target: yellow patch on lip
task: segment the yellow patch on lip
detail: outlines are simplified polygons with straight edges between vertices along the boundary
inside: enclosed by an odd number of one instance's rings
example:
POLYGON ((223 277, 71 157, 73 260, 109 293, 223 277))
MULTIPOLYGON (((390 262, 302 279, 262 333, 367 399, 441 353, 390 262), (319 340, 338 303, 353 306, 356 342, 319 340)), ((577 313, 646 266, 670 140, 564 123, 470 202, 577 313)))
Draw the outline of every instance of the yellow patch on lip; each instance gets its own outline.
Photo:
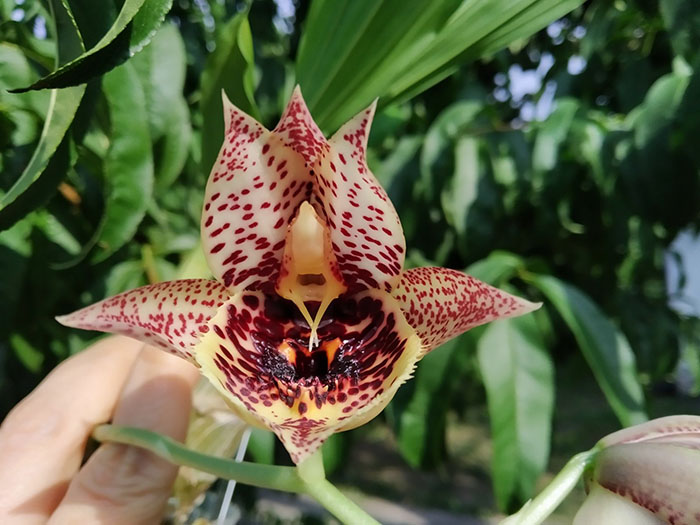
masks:
POLYGON ((310 331, 308 347, 309 351, 319 344, 317 330, 325 312, 333 300, 348 289, 340 277, 336 260, 332 250, 328 227, 309 202, 305 201, 300 206, 297 215, 291 223, 287 234, 280 276, 276 288, 277 292, 280 296, 293 302, 309 325, 310 331), (320 303, 315 315, 311 315, 305 303, 311 301, 320 303))
POLYGON ((335 339, 328 341, 323 342, 322 348, 326 353, 329 366, 333 361, 341 345, 341 342, 340 338, 335 338, 335 339))
POLYGON ((295 350, 291 347, 287 341, 284 341, 280 344, 279 349, 280 353, 288 360, 291 365, 296 366, 296 354, 295 350))

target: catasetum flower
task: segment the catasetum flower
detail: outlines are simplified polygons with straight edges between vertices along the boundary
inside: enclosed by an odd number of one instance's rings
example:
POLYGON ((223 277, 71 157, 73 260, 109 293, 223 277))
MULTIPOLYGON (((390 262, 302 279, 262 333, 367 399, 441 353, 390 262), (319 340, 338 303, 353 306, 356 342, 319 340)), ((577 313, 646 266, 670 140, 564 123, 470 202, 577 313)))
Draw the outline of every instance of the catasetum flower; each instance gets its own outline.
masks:
POLYGON ((436 346, 479 324, 529 312, 540 306, 508 294, 457 271, 441 268, 403 269, 405 243, 398 215, 366 164, 365 152, 374 103, 343 126, 327 140, 314 122, 297 87, 276 129, 269 131, 224 98, 225 140, 207 183, 200 233, 209 266, 217 280, 182 280, 142 286, 57 319, 67 326, 121 333, 161 347, 196 364, 247 422, 272 429, 298 464, 317 449, 333 433, 356 427, 377 416, 411 374, 417 361, 436 346))
POLYGON ((586 480, 588 495, 574 520, 574 525, 611 525, 623 524, 656 525, 660 524, 687 525, 700 523, 700 417, 683 415, 662 418, 616 432, 601 440, 598 453, 586 480))

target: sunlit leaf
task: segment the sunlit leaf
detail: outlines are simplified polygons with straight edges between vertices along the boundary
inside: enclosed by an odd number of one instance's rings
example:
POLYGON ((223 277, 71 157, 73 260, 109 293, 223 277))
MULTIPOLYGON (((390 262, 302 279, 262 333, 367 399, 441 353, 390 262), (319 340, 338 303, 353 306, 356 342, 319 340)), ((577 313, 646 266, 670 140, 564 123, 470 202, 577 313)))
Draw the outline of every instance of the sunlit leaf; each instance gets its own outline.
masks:
POLYGON ((95 241, 96 251, 92 259, 97 262, 105 259, 132 238, 146 211, 153 189, 153 166, 150 137, 148 127, 145 97, 141 84, 131 64, 127 63, 105 75, 103 82, 104 94, 108 104, 111 123, 111 139, 104 163, 105 178, 108 188, 104 215, 95 241))
POLYGON ((524 266, 522 258, 515 254, 503 251, 493 251, 487 258, 477 261, 469 266, 464 272, 494 286, 500 287, 502 283, 508 280, 516 273, 518 269, 524 266))
POLYGON ((44 358, 44 354, 19 334, 13 334, 10 338, 10 344, 13 349, 16 356, 25 367, 28 370, 33 373, 37 373, 40 371, 44 358))
POLYGON ((159 30, 143 51, 134 57, 133 63, 142 81, 146 98, 151 136, 154 144, 155 179, 158 186, 165 187, 173 183, 182 170, 188 157, 192 132, 188 105, 183 94, 187 61, 184 44, 178 28, 173 23, 165 23, 159 30))
POLYGON ((637 376, 635 357, 626 338, 605 315, 591 299, 578 289, 551 276, 539 275, 533 277, 531 282, 540 289, 551 304, 559 313, 574 335, 585 358, 592 370, 599 385, 613 410, 624 427, 642 422, 647 419, 643 392, 637 376))
POLYGON ((478 343, 478 361, 487 396, 493 444, 492 470, 494 487, 499 508, 506 511, 532 497, 537 479, 546 467, 549 456, 549 446, 554 398, 554 378, 553 363, 545 348, 534 319, 528 316, 492 323, 487 327, 478 343))
POLYGON ((125 0, 120 12, 108 32, 90 49, 30 86, 15 90, 15 92, 22 92, 27 90, 76 86, 84 83, 111 70, 142 49, 150 40, 172 6, 172 0, 125 0))
POLYGON ((454 155, 452 149, 455 141, 461 136, 468 133, 468 129, 473 123, 483 106, 480 102, 467 100, 457 102, 446 109, 437 117, 430 127, 425 137, 420 159, 421 177, 426 195, 431 200, 435 198, 438 190, 441 186, 441 181, 445 181, 449 176, 454 174, 455 166, 454 155))
POLYGON ((627 121, 634 128, 635 144, 639 147, 646 145, 664 126, 668 126, 675 117, 676 111, 681 103, 686 89, 690 81, 691 72, 686 64, 680 59, 676 59, 677 66, 675 71, 660 78, 653 84, 647 93, 643 103, 629 114, 627 121))
POLYGON ((417 94, 444 78, 465 62, 496 51, 513 41, 528 36, 581 4, 582 0, 539 0, 492 0, 476 2, 461 2, 454 0, 428 3, 418 0, 326 0, 312 3, 301 42, 297 62, 297 77, 316 121, 327 131, 334 131, 339 125, 379 96, 383 104, 417 94))
POLYGON ((454 228, 458 235, 462 235, 466 232, 468 214, 471 206, 476 200, 478 195, 479 173, 479 142, 474 137, 465 136, 458 138, 454 150, 455 160, 455 166, 453 175, 443 191, 441 197, 442 208, 448 223, 454 228))
POLYGON ((660 0, 659 7, 673 47, 675 54, 682 56, 689 60, 696 56, 697 50, 700 45, 700 13, 694 0, 660 0))
POLYGON ((557 161, 558 157, 559 147, 566 138, 573 121, 575 115, 579 107, 578 101, 571 99, 562 99, 557 101, 557 106, 545 121, 538 126, 534 147, 533 156, 533 166, 536 170, 545 171, 553 169, 557 161))
MULTIPOLYGON (((54 153, 63 139, 76 114, 85 90, 84 85, 68 89, 52 91, 45 122, 39 142, 29 163, 10 189, 0 199, 0 213, 4 212, 6 207, 12 203, 40 178, 54 153)), ((74 57, 84 49, 76 25, 60 0, 52 0, 51 5, 54 16, 58 50, 57 55, 57 64, 61 64, 74 57)), ((44 187, 34 191, 41 194, 42 199, 25 199, 19 206, 22 212, 12 211, 7 213, 16 217, 23 215, 33 205, 38 206, 43 203, 47 194, 46 181, 44 187)), ((13 222, 4 218, 5 224, 13 222)))

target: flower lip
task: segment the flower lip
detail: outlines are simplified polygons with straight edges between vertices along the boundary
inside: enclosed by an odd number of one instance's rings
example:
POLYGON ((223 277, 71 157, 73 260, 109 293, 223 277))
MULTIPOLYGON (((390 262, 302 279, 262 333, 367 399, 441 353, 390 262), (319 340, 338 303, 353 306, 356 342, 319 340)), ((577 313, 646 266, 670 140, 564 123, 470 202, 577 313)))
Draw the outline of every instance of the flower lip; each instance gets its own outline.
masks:
POLYGON ((233 297, 209 322, 210 329, 197 348, 196 357, 205 375, 241 410, 277 433, 296 463, 315 450, 328 435, 343 428, 383 399, 389 400, 398 386, 409 377, 420 350, 418 339, 401 314, 398 304, 389 296, 375 290, 357 294, 345 294, 332 303, 318 328, 318 345, 308 346, 309 326, 300 316, 294 304, 275 295, 258 292, 243 292, 233 297), (300 426, 300 418, 306 421, 300 426))

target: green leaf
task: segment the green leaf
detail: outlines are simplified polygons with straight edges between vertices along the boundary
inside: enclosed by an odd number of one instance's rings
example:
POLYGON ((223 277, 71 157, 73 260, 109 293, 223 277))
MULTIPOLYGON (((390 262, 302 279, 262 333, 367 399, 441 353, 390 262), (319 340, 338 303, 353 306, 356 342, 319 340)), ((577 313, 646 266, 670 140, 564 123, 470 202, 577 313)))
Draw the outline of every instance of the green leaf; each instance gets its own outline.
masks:
POLYGON ((155 177, 158 188, 164 189, 170 186, 177 178, 183 170, 190 154, 190 149, 192 141, 192 130, 189 109, 184 99, 173 101, 165 134, 160 140, 159 154, 155 151, 155 177))
POLYGON ((639 148, 644 148, 665 126, 669 126, 673 122, 691 78, 691 72, 683 61, 677 58, 674 62, 674 72, 664 75, 653 84, 645 96, 644 102, 629 113, 627 121, 634 129, 635 145, 639 148))
POLYGON ((254 101, 253 94, 254 89, 253 82, 254 58, 252 37, 246 13, 241 13, 231 19, 222 31, 214 52, 209 57, 206 63, 201 82, 201 108, 204 124, 201 135, 201 171, 208 174, 213 165, 224 138, 224 122, 222 98, 223 89, 233 104, 243 111, 258 119, 259 113, 254 101))
POLYGON ((183 93, 186 70, 186 58, 185 45, 179 30, 173 23, 166 23, 161 26, 149 44, 145 47, 143 51, 133 58, 132 63, 142 82, 145 93, 151 134, 155 138, 162 136, 166 131, 171 121, 172 105, 184 100, 183 93))
POLYGON ((120 12, 108 32, 88 51, 27 87, 15 90, 14 92, 50 88, 62 88, 82 84, 111 70, 141 50, 151 39, 171 8, 173 0, 125 0, 120 12))
POLYGON ((264 430, 257 428, 252 428, 252 431, 248 447, 248 451, 256 463, 265 464, 275 464, 275 450, 276 438, 275 434, 270 431, 264 430))
POLYGON ((465 62, 496 51, 511 42, 528 36, 581 4, 583 0, 483 0, 478 2, 403 0, 325 0, 312 3, 301 40, 296 66, 297 78, 314 117, 323 130, 333 131, 377 97, 385 104, 413 96, 444 78, 465 62))
POLYGON ((165 23, 159 30, 146 48, 133 59, 133 64, 141 79, 144 87, 151 135, 154 145, 155 177, 156 183, 160 188, 165 188, 172 184, 183 169, 189 155, 192 132, 189 109, 183 93, 187 61, 184 42, 178 29, 173 23, 165 23))
POLYGON ((451 162, 453 155, 452 150, 454 142, 461 136, 467 133, 483 106, 480 102, 467 100, 454 103, 442 112, 431 125, 425 137, 420 159, 421 177, 425 192, 428 199, 433 200, 441 186, 441 180, 445 179, 447 173, 452 173, 454 168, 451 162))
POLYGON ((131 260, 122 262, 113 266, 110 270, 105 280, 105 287, 104 296, 108 297, 132 289, 148 284, 146 279, 142 262, 131 260))
POLYGON ((511 278, 518 270, 524 266, 522 258, 512 253, 503 251, 494 251, 487 257, 471 264, 464 272, 475 277, 480 280, 497 287, 511 278))
POLYGON ((467 227, 467 219, 471 206, 477 200, 479 179, 479 142, 474 137, 464 136, 458 139, 454 149, 455 161, 455 169, 452 177, 441 195, 441 202, 447 223, 454 228, 458 235, 464 235, 467 227))
MULTIPOLYGON (((35 113, 43 119, 47 112, 50 93, 44 92, 34 92, 19 94, 13 94, 6 91, 13 87, 31 82, 35 78, 36 74, 29 60, 20 47, 8 42, 0 42, 0 111, 9 113, 11 117, 16 109, 35 113)), ((17 140, 12 139, 13 144, 18 144, 17 140)))
POLYGON ((660 0, 659 7, 675 54, 682 56, 689 61, 697 56, 697 51, 700 44, 700 11, 695 0, 660 0))
POLYGON ((323 444, 321 448, 323 459, 324 470, 328 476, 333 473, 343 466, 343 464, 347 461, 349 448, 349 433, 337 433, 331 435, 323 444))
POLYGON ((38 373, 41 369, 44 359, 44 354, 32 345, 24 338, 16 333, 11 335, 10 342, 16 356, 26 369, 33 373, 38 373))
POLYGON ((551 276, 536 275, 531 278, 532 284, 538 287, 559 313, 574 335, 580 348, 608 402, 623 426, 630 426, 647 420, 643 391, 638 380, 634 354, 626 338, 604 314, 590 298, 578 289, 551 276))
POLYGON ((6 341, 10 332, 15 329, 15 318, 20 315, 16 306, 23 297, 23 291, 28 271, 29 262, 32 251, 32 246, 30 240, 32 225, 28 219, 17 223, 10 229, 0 234, 0 266, 3 270, 0 274, 0 296, 2 300, 0 304, 0 338, 6 341))
MULTIPOLYGON (((84 85, 68 89, 52 91, 47 114, 39 142, 28 165, 10 189, 0 199, 0 210, 4 211, 5 207, 12 203, 26 191, 30 186, 38 181, 65 135, 75 116, 85 91, 84 85)), ((58 48, 57 63, 59 64, 81 52, 83 48, 78 31, 71 14, 67 12, 60 0, 52 0, 51 5, 54 17, 58 48)), ((7 214, 17 217, 17 209, 22 209, 22 214, 33 207, 42 205, 47 192, 45 187, 34 191, 42 194, 42 199, 26 199, 7 214)), ((4 219, 6 224, 14 221, 4 219)))
POLYGON ((556 108, 549 116, 538 128, 535 141, 533 153, 533 166, 535 170, 544 171, 552 170, 556 165, 560 146, 567 137, 577 111, 579 107, 579 102, 574 99, 559 99, 556 104, 556 108))
POLYGON ((56 189, 67 173, 75 163, 77 159, 70 136, 64 136, 63 140, 54 153, 40 177, 15 199, 0 210, 0 231, 6 230, 23 218, 32 211, 47 203, 55 193, 56 189))
POLYGON ((532 497, 537 479, 545 469, 548 461, 554 396, 554 374, 552 361, 546 350, 534 319, 530 315, 519 318, 490 323, 478 343, 478 361, 487 396, 493 443, 492 472, 495 494, 500 509, 506 511, 532 497))
POLYGON ((446 417, 450 405, 449 400, 459 377, 459 372, 463 367, 463 360, 469 356, 471 338, 459 337, 448 342, 425 356, 416 371, 415 379, 411 383, 411 390, 400 391, 396 400, 392 402, 392 407, 398 439, 398 446, 403 458, 413 467, 435 466, 445 457, 445 441, 446 417), (410 398, 406 399, 406 392, 411 392, 410 398))
POLYGON ((102 261, 131 239, 145 214, 153 189, 153 164, 144 91, 131 64, 127 63, 105 75, 103 82, 103 89, 108 106, 111 124, 111 140, 104 162, 105 177, 109 188, 106 199, 105 210, 95 243, 98 247, 93 257, 93 262, 102 261))

